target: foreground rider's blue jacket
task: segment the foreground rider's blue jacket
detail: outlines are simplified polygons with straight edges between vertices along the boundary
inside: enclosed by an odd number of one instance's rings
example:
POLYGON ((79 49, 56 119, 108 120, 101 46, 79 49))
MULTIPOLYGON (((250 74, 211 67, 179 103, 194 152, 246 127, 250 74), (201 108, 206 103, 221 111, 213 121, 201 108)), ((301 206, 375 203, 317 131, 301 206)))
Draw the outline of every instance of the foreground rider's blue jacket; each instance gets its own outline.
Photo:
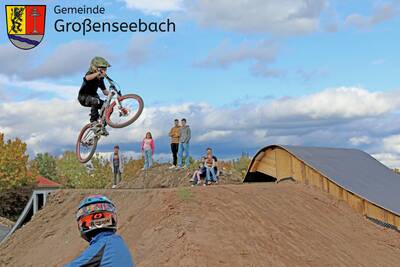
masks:
POLYGON ((106 232, 102 232, 93 237, 88 248, 77 258, 70 263, 65 266, 66 267, 90 266, 97 267, 136 267, 132 260, 130 253, 126 245, 121 237, 113 232, 108 231, 106 232))

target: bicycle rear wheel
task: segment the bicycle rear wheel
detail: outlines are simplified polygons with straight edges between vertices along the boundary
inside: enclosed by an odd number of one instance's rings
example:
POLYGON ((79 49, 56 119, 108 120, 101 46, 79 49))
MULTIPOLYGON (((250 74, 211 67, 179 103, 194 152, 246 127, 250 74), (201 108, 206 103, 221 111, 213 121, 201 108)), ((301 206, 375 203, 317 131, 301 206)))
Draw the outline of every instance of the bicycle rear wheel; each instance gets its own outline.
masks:
POLYGON ((115 101, 111 103, 111 105, 107 108, 106 112, 106 116, 105 118, 108 125, 114 128, 122 128, 127 126, 131 124, 138 119, 141 114, 143 110, 144 105, 143 100, 140 96, 133 94, 128 94, 118 97, 119 104, 121 105, 117 105, 115 101))
POLYGON ((92 157, 96 150, 98 139, 99 139, 94 130, 93 128, 92 130, 92 125, 89 123, 83 127, 78 137, 76 145, 76 155, 79 162, 84 163, 88 162, 92 157))

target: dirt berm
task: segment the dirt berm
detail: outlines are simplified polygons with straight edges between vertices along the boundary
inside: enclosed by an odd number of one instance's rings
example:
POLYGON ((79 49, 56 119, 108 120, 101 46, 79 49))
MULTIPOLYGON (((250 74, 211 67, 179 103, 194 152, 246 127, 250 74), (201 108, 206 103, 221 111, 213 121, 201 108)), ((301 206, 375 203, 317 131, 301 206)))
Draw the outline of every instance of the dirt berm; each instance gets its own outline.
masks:
POLYGON ((33 220, 15 233, 0 249, 0 266, 61 266, 76 257, 87 245, 85 241, 79 237, 74 217, 75 210, 82 197, 88 193, 104 193, 116 202, 119 212, 119 233, 123 236, 131 251, 138 266, 335 266, 400 266, 400 242, 399 233, 376 225, 361 216, 354 213, 347 205, 312 187, 291 183, 275 184, 225 185, 191 188, 149 189, 134 190, 130 189, 74 191, 61 191, 51 197, 48 205, 35 216, 33 220))
MULTIPOLYGON (((127 175, 117 186, 117 188, 132 188, 136 189, 149 188, 169 188, 181 186, 186 186, 191 185, 189 181, 192 177, 192 172, 188 170, 184 169, 171 169, 167 168, 171 165, 165 164, 154 164, 150 169, 146 170, 142 170, 138 171, 135 175, 127 175)), ((219 179, 219 184, 241 184, 243 179, 238 171, 232 170, 222 170, 219 179)), ((202 183, 204 182, 204 178, 202 178, 202 183)), ((111 184, 108 186, 111 187, 111 184)))

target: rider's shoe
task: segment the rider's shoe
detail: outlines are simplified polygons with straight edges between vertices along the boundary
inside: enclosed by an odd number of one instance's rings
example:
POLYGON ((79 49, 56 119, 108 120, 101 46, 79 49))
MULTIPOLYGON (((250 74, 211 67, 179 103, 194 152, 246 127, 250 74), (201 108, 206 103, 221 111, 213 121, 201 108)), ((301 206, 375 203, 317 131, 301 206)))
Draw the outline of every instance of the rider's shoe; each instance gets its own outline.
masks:
POLYGON ((101 126, 101 122, 97 121, 93 121, 92 123, 91 121, 91 126, 92 128, 96 127, 101 128, 102 124, 101 126))
POLYGON ((92 126, 92 127, 97 135, 98 134, 105 136, 108 136, 109 134, 110 133, 106 130, 105 126, 105 122, 104 125, 100 122, 98 121, 93 121, 95 122, 91 122, 92 126))
POLYGON ((105 127, 101 128, 100 133, 100 134, 104 136, 108 136, 109 134, 109 133, 106 129, 105 127))
POLYGON ((97 121, 93 121, 92 123, 91 121, 91 127, 93 130, 95 134, 97 134, 101 133, 102 129, 102 127, 101 123, 97 121))

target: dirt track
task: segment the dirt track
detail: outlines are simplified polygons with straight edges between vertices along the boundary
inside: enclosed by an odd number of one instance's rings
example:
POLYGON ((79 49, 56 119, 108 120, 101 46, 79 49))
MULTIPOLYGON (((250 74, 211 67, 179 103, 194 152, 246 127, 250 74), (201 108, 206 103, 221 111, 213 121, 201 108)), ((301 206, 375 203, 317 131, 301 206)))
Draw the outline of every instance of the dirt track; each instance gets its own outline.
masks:
MULTIPOLYGON (((343 203, 316 189, 298 184, 252 184, 189 188, 96 191, 105 193, 116 202, 119 212, 119 232, 129 246, 138 266, 400 266, 400 244, 399 233, 377 226, 353 212, 343 203)), ((74 211, 80 199, 87 193, 95 191, 61 191, 52 198, 50 204, 0 248, 0 266, 60 266, 77 256, 87 244, 79 237, 74 218, 74 211)))

